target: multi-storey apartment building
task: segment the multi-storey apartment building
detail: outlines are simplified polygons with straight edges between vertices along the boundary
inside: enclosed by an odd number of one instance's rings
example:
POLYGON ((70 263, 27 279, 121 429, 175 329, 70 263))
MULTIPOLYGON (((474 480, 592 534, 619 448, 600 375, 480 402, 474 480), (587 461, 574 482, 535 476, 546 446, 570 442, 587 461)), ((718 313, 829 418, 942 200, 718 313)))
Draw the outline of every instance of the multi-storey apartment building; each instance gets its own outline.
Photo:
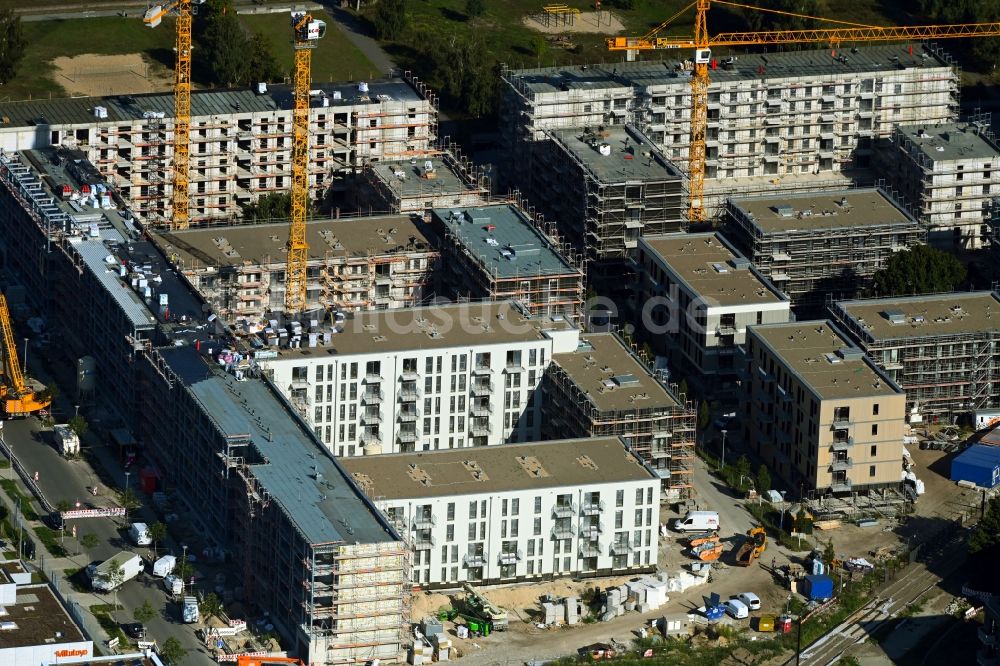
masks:
POLYGON ((739 368, 735 360, 737 346, 744 342, 747 326, 764 323, 787 322, 791 316, 789 299, 778 290, 719 233, 679 234, 640 237, 638 265, 642 273, 640 284, 642 327, 654 333, 652 344, 655 352, 669 356, 672 367, 681 372, 690 384, 702 387, 732 381, 739 368))
POLYGON ((805 321, 792 323, 752 326, 748 330, 745 350, 749 365, 748 397, 744 422, 745 437, 771 470, 805 495, 855 492, 900 484, 906 397, 902 389, 872 363, 845 335, 827 321, 805 321))
POLYGON ((973 249, 981 247, 984 241, 984 229, 991 201, 1000 191, 1000 147, 989 130, 989 121, 936 124, 922 121, 919 125, 895 127, 883 157, 888 177, 905 198, 921 221, 928 226, 930 244, 945 249, 958 248, 973 249))
POLYGON ((630 349, 613 333, 583 335, 574 351, 555 354, 546 374, 543 435, 550 438, 575 437, 621 437, 661 477, 664 494, 671 499, 691 497, 695 436, 696 413, 693 403, 677 393, 677 384, 668 384, 665 372, 651 370, 646 361, 630 349))
POLYGON ((268 375, 314 429, 315 433, 338 457, 470 447, 540 439, 542 423, 540 381, 554 354, 576 349, 580 331, 564 317, 532 316, 516 302, 481 302, 464 304, 357 313, 346 318, 331 339, 314 348, 262 350, 257 356, 268 375))
POLYGON ((856 189, 842 191, 729 199, 726 205, 727 235, 761 273, 788 296, 797 311, 814 312, 825 307, 828 298, 854 298, 871 285, 874 273, 883 268, 892 254, 908 248, 926 239, 926 231, 895 201, 880 189, 856 189))
MULTIPOLYGON (((543 213, 547 219, 555 221, 561 235, 592 262, 610 263, 619 267, 626 257, 634 255, 639 235, 660 234, 681 231, 686 227, 682 178, 676 168, 668 162, 650 140, 633 127, 613 126, 589 127, 578 130, 552 130, 538 156, 528 197, 543 213)), ((616 278, 621 274, 619 269, 611 274, 616 278)))
POLYGON ((614 437, 596 437, 484 448, 473 451, 439 451, 422 454, 402 454, 346 460, 342 463, 357 483, 382 510, 411 546, 411 582, 422 587, 457 587, 465 583, 493 584, 549 579, 554 576, 621 575, 655 570, 657 559, 659 495, 659 479, 623 441, 614 437))
POLYGON ((447 151, 433 155, 401 161, 383 161, 366 165, 363 173, 364 183, 355 194, 356 206, 363 211, 425 214, 436 208, 459 207, 472 207, 486 203, 489 198, 489 188, 487 179, 476 167, 456 154, 447 151))
POLYGON ((832 316, 882 370, 906 391, 908 415, 911 420, 924 419, 934 421, 968 414, 977 410, 1000 407, 1000 296, 986 291, 952 293, 836 302, 831 308, 832 316))
MULTIPOLYGON (((428 226, 406 216, 394 215, 308 222, 306 230, 308 243, 307 310, 324 308, 341 311, 394 308, 416 305, 429 292, 439 260, 437 242, 428 226)), ((178 269, 212 306, 215 312, 229 321, 242 320, 258 322, 269 313, 284 311, 286 258, 289 227, 287 222, 273 224, 233 226, 157 233, 151 235, 178 269)))
POLYGON ((435 209, 432 213, 434 224, 442 238, 442 259, 447 272, 442 281, 450 286, 451 293, 460 298, 500 300, 516 299, 532 314, 560 314, 575 319, 581 317, 584 298, 584 276, 580 256, 569 246, 558 242, 553 225, 544 228, 540 218, 533 219, 518 206, 507 203, 473 208, 435 209))
MULTIPOLYGON (((756 178, 758 192, 765 193, 773 188, 773 179, 835 178, 839 172, 869 166, 874 139, 889 136, 895 125, 948 122, 956 117, 959 77, 948 56, 931 46, 870 45, 843 51, 825 49, 742 55, 724 60, 711 73, 708 103, 706 186, 708 210, 714 209, 712 191, 726 192, 738 187, 753 190, 749 181, 756 178)), ((688 158, 691 108, 690 63, 654 61, 505 71, 500 116, 508 158, 503 168, 505 177, 528 191, 537 171, 533 164, 535 152, 550 130, 629 124, 635 124, 667 158, 683 165, 688 158)))
MULTIPOLYGON (((172 204, 173 96, 169 93, 0 103, 0 145, 6 152, 52 146, 80 150, 141 220, 156 226, 170 221, 172 204)), ((246 89, 193 91, 192 98, 190 173, 190 214, 193 223, 238 217, 241 204, 253 202, 264 193, 287 190, 291 187, 292 93, 290 86, 272 86, 262 93, 246 89)), ((424 156, 435 142, 437 121, 433 95, 417 82, 395 79, 358 85, 318 85, 310 107, 310 188, 321 194, 334 174, 360 171, 366 163, 424 156)))

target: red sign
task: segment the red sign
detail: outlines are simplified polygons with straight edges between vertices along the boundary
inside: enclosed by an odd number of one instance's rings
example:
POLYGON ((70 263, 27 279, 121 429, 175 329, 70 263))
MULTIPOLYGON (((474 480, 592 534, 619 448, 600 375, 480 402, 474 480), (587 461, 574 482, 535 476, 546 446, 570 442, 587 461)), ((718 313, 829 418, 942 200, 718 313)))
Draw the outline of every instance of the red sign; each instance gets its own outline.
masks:
POLYGON ((86 656, 90 652, 86 649, 63 649, 55 652, 56 658, 71 657, 86 656))
POLYGON ((108 508, 90 509, 78 509, 61 512, 61 517, 65 520, 83 518, 122 517, 126 515, 124 507, 106 507, 108 508))

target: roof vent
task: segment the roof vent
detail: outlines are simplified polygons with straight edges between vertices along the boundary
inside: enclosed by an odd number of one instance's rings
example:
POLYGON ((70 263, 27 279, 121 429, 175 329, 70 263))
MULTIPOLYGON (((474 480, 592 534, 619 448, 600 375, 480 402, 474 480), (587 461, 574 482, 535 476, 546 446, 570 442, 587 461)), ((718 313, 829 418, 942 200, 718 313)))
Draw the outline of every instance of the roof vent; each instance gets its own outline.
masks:
POLYGON ((863 359, 863 352, 859 349, 855 347, 845 347, 838 350, 837 354, 844 360, 853 361, 858 361, 863 359))
POLYGON ((749 260, 743 257, 735 257, 728 262, 734 269, 739 270, 744 270, 749 269, 751 264, 749 260))
POLYGON ((826 353, 824 355, 827 361, 833 364, 841 363, 842 359, 835 353, 826 353))
POLYGON ((895 309, 883 311, 883 316, 892 324, 901 324, 905 323, 905 314, 901 310, 895 309))
POLYGON ((773 209, 779 216, 784 217, 794 217, 794 208, 790 205, 784 204, 774 206, 773 209))
POLYGON ((631 374, 625 374, 612 377, 612 381, 618 386, 622 386, 635 385, 639 384, 639 379, 635 375, 631 374))
POLYGON ((729 272, 728 268, 724 264, 718 263, 712 263, 713 268, 717 273, 724 274, 729 272))

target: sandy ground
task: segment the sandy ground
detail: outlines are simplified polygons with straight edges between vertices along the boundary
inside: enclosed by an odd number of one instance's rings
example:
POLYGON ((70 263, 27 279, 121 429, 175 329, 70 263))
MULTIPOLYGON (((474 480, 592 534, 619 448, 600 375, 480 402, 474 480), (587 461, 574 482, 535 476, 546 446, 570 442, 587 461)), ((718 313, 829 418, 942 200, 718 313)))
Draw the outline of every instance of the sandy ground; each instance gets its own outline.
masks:
POLYGON ((570 19, 571 15, 566 15, 565 23, 562 16, 548 16, 548 24, 545 23, 547 15, 539 13, 523 18, 524 25, 534 30, 547 34, 572 33, 597 33, 610 35, 624 31, 624 25, 614 14, 608 11, 598 12, 583 12, 570 19))
POLYGON ((58 57, 52 61, 56 70, 54 78, 71 95, 101 96, 169 91, 173 84, 173 75, 170 70, 158 63, 148 62, 141 54, 111 55, 85 54, 73 57, 58 57))

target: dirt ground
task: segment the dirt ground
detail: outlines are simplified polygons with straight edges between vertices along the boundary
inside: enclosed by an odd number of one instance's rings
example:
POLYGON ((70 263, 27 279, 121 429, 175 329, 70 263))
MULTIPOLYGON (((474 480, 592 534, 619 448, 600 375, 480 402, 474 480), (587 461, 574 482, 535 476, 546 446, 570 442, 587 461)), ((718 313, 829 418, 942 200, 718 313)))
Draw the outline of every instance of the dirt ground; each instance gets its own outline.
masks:
POLYGON ((570 19, 571 15, 556 15, 534 14, 524 18, 524 25, 534 30, 547 34, 572 33, 591 33, 610 34, 619 33, 624 30, 624 25, 614 14, 608 11, 599 12, 583 12, 570 19))
POLYGON ((73 57, 58 57, 52 61, 56 71, 54 79, 72 96, 102 96, 122 94, 135 94, 167 91, 171 90, 173 83, 173 74, 169 69, 158 63, 148 61, 141 54, 107 55, 85 54, 73 57))

